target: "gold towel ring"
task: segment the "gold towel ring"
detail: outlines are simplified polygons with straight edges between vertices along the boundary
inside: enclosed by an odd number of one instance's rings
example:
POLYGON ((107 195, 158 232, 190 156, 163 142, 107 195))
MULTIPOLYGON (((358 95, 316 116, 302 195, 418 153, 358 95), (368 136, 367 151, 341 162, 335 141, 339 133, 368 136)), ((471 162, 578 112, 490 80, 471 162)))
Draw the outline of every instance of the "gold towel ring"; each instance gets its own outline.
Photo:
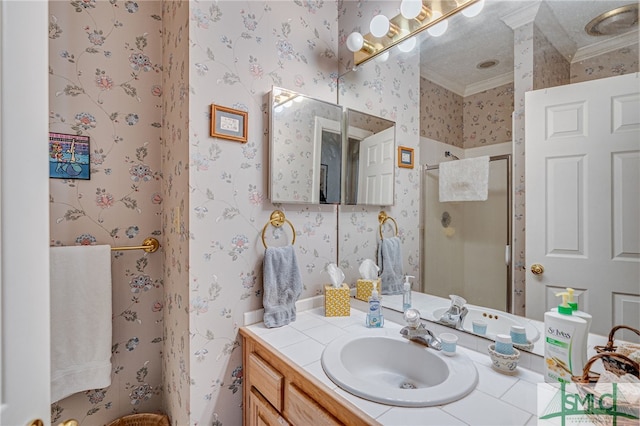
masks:
POLYGON ((384 224, 387 220, 391 220, 394 223, 395 227, 395 236, 399 235, 398 234, 398 226, 396 220, 392 217, 387 215, 385 211, 381 211, 378 216, 379 224, 380 222, 379 228, 380 238, 383 239, 383 235, 382 230, 384 224))
POLYGON ((283 212, 279 210, 276 210, 271 213, 269 221, 264 226, 262 232, 262 241, 265 248, 267 248, 265 237, 265 233, 269 224, 277 228, 281 227, 285 222, 291 227, 293 235, 292 238, 292 246, 295 242, 296 236, 296 232, 294 227, 292 223, 286 218, 283 212))

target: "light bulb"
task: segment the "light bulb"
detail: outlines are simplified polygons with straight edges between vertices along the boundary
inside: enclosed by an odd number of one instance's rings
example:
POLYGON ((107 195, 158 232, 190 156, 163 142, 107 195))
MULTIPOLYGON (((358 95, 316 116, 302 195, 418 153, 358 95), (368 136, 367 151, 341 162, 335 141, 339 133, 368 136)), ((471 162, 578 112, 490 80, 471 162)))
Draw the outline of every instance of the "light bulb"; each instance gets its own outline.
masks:
POLYGON ((388 60, 390 53, 389 55, 389 51, 386 51, 376 56, 375 61, 381 63, 385 62, 388 60))
POLYGON ((286 108, 290 108, 293 104, 294 103, 291 100, 287 101, 285 104, 284 102, 284 107, 286 108))
POLYGON ((401 15, 406 19, 410 20, 415 18, 419 15, 422 10, 423 5, 421 0, 402 0, 400 7, 401 15))
POLYGON ((280 105, 278 106, 273 110, 277 113, 282 112, 283 108, 283 107, 284 106, 280 105))
POLYGON ((415 36, 413 36, 399 44, 397 49, 404 53, 406 53, 412 51, 416 45, 417 41, 415 36))
POLYGON ((298 103, 303 101, 304 99, 301 95, 297 95, 299 96, 294 97, 293 101, 298 103))
POLYGON ((352 32, 348 37, 346 43, 348 49, 352 52, 356 52, 362 49, 362 48, 364 44, 364 39, 362 35, 358 32, 352 32))
POLYGON ((479 0, 479 1, 468 7, 462 10, 462 14, 467 17, 469 18, 477 16, 483 9, 485 1, 486 0, 479 0))
POLYGON ((370 23, 370 31, 372 35, 379 38, 385 36, 389 32, 390 26, 389 19, 384 15, 380 14, 375 16, 370 23))
MULTIPOLYGON (((448 22, 445 18, 445 20, 441 21, 437 24, 433 26, 428 28, 428 32, 431 36, 435 37, 439 37, 445 33, 448 27, 448 22)), ((433 15, 433 20, 437 19, 443 15, 440 11, 435 11, 433 15)))

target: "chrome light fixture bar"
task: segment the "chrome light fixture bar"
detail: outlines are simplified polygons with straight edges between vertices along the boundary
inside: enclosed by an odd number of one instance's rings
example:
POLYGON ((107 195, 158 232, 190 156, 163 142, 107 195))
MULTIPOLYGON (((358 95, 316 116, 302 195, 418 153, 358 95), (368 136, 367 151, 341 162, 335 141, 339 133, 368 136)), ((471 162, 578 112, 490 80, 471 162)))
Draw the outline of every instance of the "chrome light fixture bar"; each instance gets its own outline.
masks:
POLYGON ((354 65, 358 66, 389 50, 396 45, 404 52, 411 50, 416 43, 415 36, 425 30, 431 29, 432 36, 438 36, 446 32, 447 19, 458 12, 462 12, 469 17, 477 15, 482 8, 485 0, 434 0, 430 1, 414 0, 403 0, 400 7, 401 13, 390 19, 380 15, 373 18, 370 27, 370 33, 363 35, 357 32, 351 33, 347 39, 347 48, 354 53, 354 65))

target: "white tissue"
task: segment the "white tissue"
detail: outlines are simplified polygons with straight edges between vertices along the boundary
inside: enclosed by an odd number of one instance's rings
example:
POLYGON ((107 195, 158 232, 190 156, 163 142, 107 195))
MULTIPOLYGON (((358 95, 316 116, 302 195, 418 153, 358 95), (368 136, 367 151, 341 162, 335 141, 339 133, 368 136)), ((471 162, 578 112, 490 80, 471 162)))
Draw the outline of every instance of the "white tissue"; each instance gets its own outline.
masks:
POLYGON ((367 280, 377 280, 379 268, 372 259, 364 259, 359 268, 359 272, 362 279, 367 280))
POLYGON ((334 288, 340 288, 344 280, 345 276, 342 270, 336 265, 336 264, 332 263, 328 265, 326 269, 330 277, 331 282, 334 288))

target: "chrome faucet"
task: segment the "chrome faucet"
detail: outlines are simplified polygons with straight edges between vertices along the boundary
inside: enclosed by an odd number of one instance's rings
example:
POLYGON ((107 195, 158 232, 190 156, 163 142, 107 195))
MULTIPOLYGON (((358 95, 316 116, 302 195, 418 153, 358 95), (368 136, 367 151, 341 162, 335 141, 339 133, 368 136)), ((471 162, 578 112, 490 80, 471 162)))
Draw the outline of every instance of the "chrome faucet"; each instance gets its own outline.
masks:
POLYGON ((450 295, 451 301, 451 305, 447 311, 442 315, 438 321, 442 324, 458 329, 463 329, 463 323, 466 316, 469 310, 464 306, 466 304, 466 300, 459 296, 454 295, 450 295))
POLYGON ((420 312, 416 309, 408 309, 404 314, 404 318, 407 323, 407 325, 400 330, 400 334, 407 339, 424 345, 430 348, 438 350, 442 349, 441 341, 429 330, 425 327, 424 323, 420 322, 420 312))

